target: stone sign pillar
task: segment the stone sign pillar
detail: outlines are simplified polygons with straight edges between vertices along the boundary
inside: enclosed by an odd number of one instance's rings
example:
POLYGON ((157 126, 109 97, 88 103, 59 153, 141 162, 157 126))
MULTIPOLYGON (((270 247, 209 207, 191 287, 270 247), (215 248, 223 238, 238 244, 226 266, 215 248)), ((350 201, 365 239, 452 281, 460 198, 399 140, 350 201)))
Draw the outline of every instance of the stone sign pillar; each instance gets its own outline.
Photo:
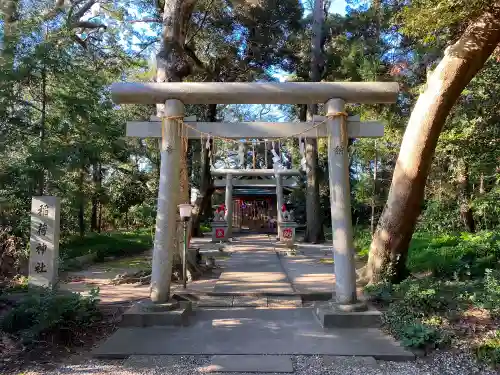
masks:
POLYGON ((53 288, 57 282, 59 249, 60 221, 60 198, 52 196, 36 196, 32 198, 31 213, 30 247, 29 268, 29 277, 28 281, 30 285, 48 287, 53 288))
POLYGON ((345 111, 345 102, 341 99, 330 99, 325 106, 326 114, 340 114, 327 120, 328 140, 328 163, 333 245, 333 255, 336 281, 335 286, 335 291, 336 302, 342 305, 354 304, 357 302, 353 234, 351 212, 349 171, 347 125, 341 114, 345 111))

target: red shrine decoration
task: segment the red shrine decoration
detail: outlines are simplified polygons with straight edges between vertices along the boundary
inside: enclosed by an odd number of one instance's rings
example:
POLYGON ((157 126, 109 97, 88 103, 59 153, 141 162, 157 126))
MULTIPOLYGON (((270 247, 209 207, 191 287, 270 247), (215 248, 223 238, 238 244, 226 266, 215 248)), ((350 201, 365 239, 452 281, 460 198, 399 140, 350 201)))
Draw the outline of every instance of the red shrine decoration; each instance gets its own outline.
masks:
POLYGON ((292 239, 293 233, 292 234, 292 229, 290 228, 284 228, 282 232, 283 238, 288 239, 292 239))
POLYGON ((225 234, 225 232, 223 228, 219 228, 217 229, 216 230, 216 238, 224 238, 225 234))

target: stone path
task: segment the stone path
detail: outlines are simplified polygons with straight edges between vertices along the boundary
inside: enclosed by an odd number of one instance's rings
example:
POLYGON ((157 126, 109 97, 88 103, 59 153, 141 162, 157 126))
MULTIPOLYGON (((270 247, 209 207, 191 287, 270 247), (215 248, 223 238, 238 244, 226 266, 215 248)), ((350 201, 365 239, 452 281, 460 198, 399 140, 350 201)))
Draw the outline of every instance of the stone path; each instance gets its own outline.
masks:
MULTIPOLYGON (((335 279, 333 257, 331 244, 320 244, 316 245, 310 244, 298 244, 297 247, 296 255, 280 255, 280 259, 287 275, 295 291, 303 295, 312 294, 323 294, 328 295, 334 293, 335 279)), ((357 269, 364 266, 363 262, 358 261, 356 264, 357 269)))
POLYGON ((276 254, 274 244, 265 236, 252 236, 233 243, 227 247, 226 251, 233 253, 231 257, 225 265, 225 269, 220 276, 214 288, 213 292, 219 294, 233 294, 231 295, 256 294, 278 295, 295 294, 288 279, 276 254))

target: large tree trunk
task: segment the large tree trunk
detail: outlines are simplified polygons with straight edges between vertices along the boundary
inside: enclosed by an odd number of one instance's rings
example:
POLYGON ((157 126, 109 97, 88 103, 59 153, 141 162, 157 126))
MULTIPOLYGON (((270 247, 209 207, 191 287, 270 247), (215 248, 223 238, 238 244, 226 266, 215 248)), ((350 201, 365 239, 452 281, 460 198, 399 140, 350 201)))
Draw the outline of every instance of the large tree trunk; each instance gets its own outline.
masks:
POLYGON ((92 203, 91 222, 90 227, 91 231, 99 231, 98 214, 99 207, 100 203, 101 185, 101 179, 100 163, 96 162, 93 165, 93 171, 92 175, 93 185, 93 193, 91 203, 92 203))
POLYGON ((421 208, 425 185, 430 165, 440 133, 449 113, 462 91, 482 67, 500 41, 500 1, 497 0, 493 6, 470 24, 458 41, 446 49, 443 59, 429 77, 425 91, 421 94, 413 110, 404 136, 393 177, 387 202, 380 219, 371 245, 366 274, 367 280, 372 283, 387 278, 395 282, 402 280, 407 274, 406 263, 408 248, 421 208))
POLYGON ((84 184, 85 176, 86 170, 85 172, 85 167, 82 167, 79 174, 79 190, 80 188, 79 197, 78 215, 79 231, 80 235, 82 238, 85 234, 85 203, 84 184))
MULTIPOLYGON (((191 73, 191 67, 184 51, 187 27, 197 0, 169 0, 164 2, 162 39, 159 52, 156 57, 156 82, 180 82, 191 73)), ((184 149, 181 152, 181 158, 180 171, 181 189, 178 203, 187 203, 189 198, 188 185, 187 167, 184 149)), ((177 232, 176 241, 171 245, 174 250, 173 264, 176 268, 181 262, 181 256, 183 240, 182 228, 180 224, 177 232)), ((159 104, 157 107, 158 116, 162 116, 164 104, 159 104)))
POLYGON ((475 223, 472 209, 469 204, 470 192, 469 169, 466 161, 462 159, 463 160, 459 160, 457 171, 458 194, 460 218, 466 230, 471 233, 475 233, 475 223))
MULTIPOLYGON (((306 149, 305 151, 307 179, 306 210, 307 225, 304 242, 319 243, 324 241, 324 234, 319 192, 318 165, 318 153, 317 140, 314 138, 308 138, 306 142, 306 149)), ((315 0, 314 7, 314 17, 312 29, 313 30, 311 56, 311 82, 317 82, 321 80, 321 71, 320 65, 322 64, 321 47, 323 20, 323 0, 315 0)), ((311 119, 317 112, 317 105, 312 105, 308 107, 308 114, 311 119)))
POLYGON ((39 135, 40 136, 39 143, 41 158, 38 174, 38 195, 43 196, 45 191, 45 178, 46 170, 44 165, 45 161, 45 149, 46 127, 46 115, 47 97, 46 92, 47 74, 45 66, 43 66, 41 74, 42 78, 41 86, 41 101, 42 99, 41 108, 41 113, 39 135))
POLYGON ((374 146, 374 161, 373 180, 371 206, 371 231, 372 237, 375 232, 375 222, 376 206, 377 184, 377 166, 378 162, 377 157, 377 142, 375 139, 374 146))
MULTIPOLYGON (((200 194, 197 198, 194 205, 192 217, 192 231, 191 233, 193 237, 199 237, 203 236, 200 228, 201 220, 207 206, 210 206, 211 199, 214 189, 213 179, 211 175, 211 152, 213 139, 211 139, 209 148, 204 144, 201 145, 202 151, 202 168, 201 172, 202 174, 200 186, 200 194)), ((217 115, 217 105, 209 105, 208 110, 208 122, 215 122, 217 115)))

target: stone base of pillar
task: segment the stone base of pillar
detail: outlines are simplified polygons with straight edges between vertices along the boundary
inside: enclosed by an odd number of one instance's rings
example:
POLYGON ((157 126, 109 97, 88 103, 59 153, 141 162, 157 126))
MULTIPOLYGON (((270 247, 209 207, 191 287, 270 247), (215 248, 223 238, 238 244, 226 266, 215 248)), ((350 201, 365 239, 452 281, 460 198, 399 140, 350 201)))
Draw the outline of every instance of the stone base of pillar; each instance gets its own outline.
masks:
POLYGON ((317 302, 314 306, 313 311, 323 328, 376 328, 380 327, 382 313, 378 310, 365 302, 359 301, 350 305, 339 304, 336 302, 329 301, 327 302, 317 302))
POLYGON ((228 224, 226 221, 215 221, 211 223, 212 229, 212 242, 225 242, 229 241, 229 237, 228 224))
POLYGON ((174 300, 164 303, 156 304, 149 300, 144 300, 135 304, 124 313, 121 321, 120 326, 125 327, 140 327, 163 326, 185 326, 189 325, 189 317, 192 312, 192 303, 189 301, 178 301, 174 300))

